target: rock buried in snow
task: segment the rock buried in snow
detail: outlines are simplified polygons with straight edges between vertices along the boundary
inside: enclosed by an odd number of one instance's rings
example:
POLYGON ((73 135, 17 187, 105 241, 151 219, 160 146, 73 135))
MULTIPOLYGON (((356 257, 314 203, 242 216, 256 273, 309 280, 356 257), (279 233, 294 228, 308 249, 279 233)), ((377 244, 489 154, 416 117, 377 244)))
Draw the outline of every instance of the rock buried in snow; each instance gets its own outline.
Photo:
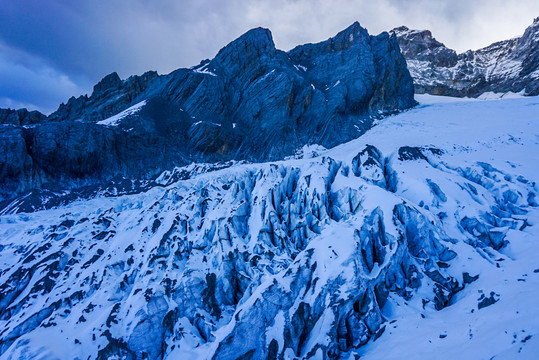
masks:
POLYGON ((486 297, 483 293, 481 296, 478 300, 478 309, 481 309, 489 306, 492 305, 498 301, 499 299, 495 298, 500 296, 494 293, 495 292, 490 292, 490 296, 488 297, 486 297))

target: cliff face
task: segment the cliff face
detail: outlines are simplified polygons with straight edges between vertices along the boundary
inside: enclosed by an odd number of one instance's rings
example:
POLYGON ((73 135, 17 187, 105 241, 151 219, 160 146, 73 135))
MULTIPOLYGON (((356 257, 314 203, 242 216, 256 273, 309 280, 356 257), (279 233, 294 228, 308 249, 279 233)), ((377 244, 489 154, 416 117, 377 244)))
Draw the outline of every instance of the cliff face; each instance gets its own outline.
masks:
POLYGON ((110 74, 95 86, 92 95, 73 98, 44 120, 28 126, 1 126, 0 135, 6 139, 1 145, 0 151, 5 154, 0 169, 1 189, 22 190, 48 182, 84 182, 107 179, 117 175, 129 177, 150 176, 172 166, 185 164, 192 161, 251 160, 277 159, 294 153, 296 148, 312 143, 333 146, 361 135, 372 123, 372 117, 390 113, 413 106, 413 84, 395 37, 384 34, 373 37, 356 23, 327 41, 297 47, 288 53, 276 49, 269 30, 260 28, 251 30, 219 51, 216 57, 190 69, 179 69, 163 77, 151 72, 122 81, 116 73, 110 74))
POLYGON ((429 31, 410 30, 406 27, 395 28, 390 32, 397 36, 400 48, 407 61, 410 72, 414 79, 415 89, 417 93, 463 97, 477 97, 485 93, 505 93, 510 92, 533 96, 539 94, 539 17, 525 31, 521 37, 498 42, 484 48, 459 54, 436 40, 429 31))

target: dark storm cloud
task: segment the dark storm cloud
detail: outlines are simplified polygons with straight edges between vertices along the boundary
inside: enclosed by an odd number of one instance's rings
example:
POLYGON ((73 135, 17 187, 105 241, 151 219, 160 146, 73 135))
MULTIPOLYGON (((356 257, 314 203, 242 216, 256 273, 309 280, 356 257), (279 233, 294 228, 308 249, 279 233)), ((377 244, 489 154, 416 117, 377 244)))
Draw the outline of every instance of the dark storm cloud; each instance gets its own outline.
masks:
POLYGON ((92 91, 90 86, 110 72, 116 71, 123 77, 153 69, 165 74, 177 68, 195 65, 202 59, 213 57, 220 48, 252 27, 261 26, 271 28, 277 46, 286 50, 298 44, 324 40, 357 20, 372 33, 378 33, 404 24, 412 28, 430 29, 439 40, 460 51, 487 45, 494 41, 521 34, 539 12, 539 3, 531 0, 512 1, 492 0, 445 0, 441 1, 423 0, 410 1, 400 0, 336 0, 332 1, 310 0, 200 0, 196 1, 150 0, 69 1, 65 0, 6 0, 0 9, 0 107, 21 104, 49 111, 70 96, 92 91))

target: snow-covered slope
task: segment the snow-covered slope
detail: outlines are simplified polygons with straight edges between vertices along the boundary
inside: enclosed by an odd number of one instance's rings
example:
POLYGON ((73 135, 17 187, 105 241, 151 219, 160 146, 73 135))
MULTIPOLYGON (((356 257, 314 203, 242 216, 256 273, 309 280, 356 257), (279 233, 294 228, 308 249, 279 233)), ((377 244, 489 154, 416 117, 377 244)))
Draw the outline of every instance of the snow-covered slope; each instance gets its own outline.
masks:
POLYGON ((128 116, 135 114, 140 111, 141 108, 145 105, 146 105, 146 101, 144 100, 115 115, 105 119, 97 122, 98 125, 109 126, 118 126, 122 119, 128 116))
POLYGON ((484 48, 459 54, 435 39, 429 30, 412 30, 403 26, 390 31, 397 36, 401 50, 407 61, 409 70, 414 80, 415 92, 462 97, 479 97, 484 94, 498 94, 498 97, 508 93, 526 95, 539 95, 539 18, 536 18, 532 24, 526 29, 522 36, 494 43, 484 48))
MULTIPOLYGON (((297 358, 388 359, 392 358, 533 359, 539 349, 539 260, 539 210, 535 196, 539 179, 539 98, 454 101, 428 96, 419 96, 420 107, 383 120, 358 139, 329 150, 318 147, 305 148, 302 156, 278 162, 236 165, 130 195, 82 200, 52 210, 0 215, 0 359, 145 359, 293 359, 297 358)), ((162 179, 173 177, 173 172, 162 175, 162 179)))

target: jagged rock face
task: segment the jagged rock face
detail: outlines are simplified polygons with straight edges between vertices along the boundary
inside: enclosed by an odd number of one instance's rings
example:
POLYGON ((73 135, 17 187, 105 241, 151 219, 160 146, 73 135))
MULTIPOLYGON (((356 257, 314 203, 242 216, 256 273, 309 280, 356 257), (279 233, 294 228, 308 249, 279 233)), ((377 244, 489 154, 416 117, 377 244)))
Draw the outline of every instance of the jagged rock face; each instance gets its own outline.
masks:
POLYGON ((26 169, 23 175, 2 176, 2 183, 12 183, 21 190, 62 178, 66 181, 79 182, 107 179, 118 175, 132 177, 143 175, 152 176, 167 168, 193 161, 215 161, 236 159, 257 160, 277 159, 293 154, 297 148, 309 143, 333 146, 361 135, 373 123, 371 118, 414 106, 413 84, 395 38, 387 35, 371 36, 356 23, 335 37, 321 43, 300 46, 287 53, 276 49, 269 30, 260 28, 251 30, 221 50, 212 61, 207 60, 190 69, 180 69, 163 77, 151 72, 122 81, 116 73, 110 74, 95 86, 92 95, 71 99, 43 122, 20 130, 18 143, 27 143, 25 151, 32 160, 29 168, 22 165, 23 153, 7 153, 4 167, 26 169))
POLYGON ((429 31, 410 30, 406 27, 395 28, 390 32, 397 36, 400 48, 407 61, 410 72, 413 78, 416 92, 437 95, 464 97, 477 97, 485 93, 505 93, 510 92, 533 96, 539 94, 539 17, 525 31, 522 37, 498 42, 484 48, 459 54, 436 40, 429 31))
MULTIPOLYGON (((531 225, 526 219, 535 206, 536 178, 527 178, 518 173, 531 167, 525 162, 508 165, 509 156, 502 151, 523 147, 493 133, 477 141, 478 134, 472 135, 474 148, 461 148, 451 141, 434 137, 449 124, 433 124, 431 111, 423 121, 432 127, 425 130, 414 116, 393 119, 393 126, 381 124, 366 134, 369 144, 359 139, 311 158, 296 158, 274 163, 238 164, 209 173, 207 168, 185 168, 163 174, 157 181, 167 186, 153 186, 138 194, 94 199, 40 212, 17 214, 17 207, 0 217, 0 325, 0 358, 139 359, 352 359, 361 347, 381 337, 391 328, 391 312, 383 312, 385 304, 398 298, 428 312, 449 308, 465 290, 477 297, 476 289, 465 288, 479 278, 471 264, 484 263, 491 272, 512 260, 501 253, 511 234, 520 234, 531 225), (492 141, 501 141, 495 165, 478 160, 482 151, 491 152, 492 141), (424 142, 406 142, 414 125, 426 131, 416 136, 424 142)), ((479 298, 478 309, 496 305, 497 295, 479 298)), ((532 112, 529 102, 519 124, 528 123, 532 112)), ((454 107, 466 114, 475 108, 459 104, 454 107)), ((530 140, 509 138, 526 144, 530 140)))

